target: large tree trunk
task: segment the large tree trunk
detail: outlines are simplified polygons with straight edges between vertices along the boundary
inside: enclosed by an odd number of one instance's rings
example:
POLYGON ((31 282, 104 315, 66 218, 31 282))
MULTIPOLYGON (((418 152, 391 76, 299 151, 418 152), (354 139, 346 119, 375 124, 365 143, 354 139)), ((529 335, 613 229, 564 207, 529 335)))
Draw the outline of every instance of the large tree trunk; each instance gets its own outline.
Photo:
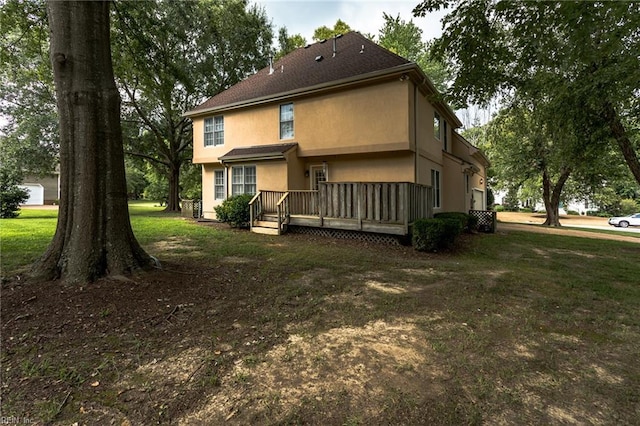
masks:
POLYGON ((546 219, 543 225, 548 226, 561 227, 559 213, 560 198, 563 188, 571 173, 571 169, 564 169, 555 185, 552 182, 547 170, 543 170, 543 200, 545 205, 546 215, 546 219))
POLYGON ((109 3, 104 1, 68 2, 51 0, 47 3, 51 40, 51 52, 60 124, 60 147, 61 195, 57 228, 53 240, 45 253, 35 266, 35 275, 47 279, 61 278, 71 282, 87 282, 109 274, 120 275, 151 265, 151 259, 140 246, 133 235, 128 212, 120 115, 120 97, 114 82, 110 50, 109 3))
POLYGON ((180 188, 179 184, 180 178, 180 169, 181 163, 171 162, 169 166, 169 171, 168 175, 169 179, 169 192, 167 202, 167 206, 165 211, 170 212, 180 211, 180 188))

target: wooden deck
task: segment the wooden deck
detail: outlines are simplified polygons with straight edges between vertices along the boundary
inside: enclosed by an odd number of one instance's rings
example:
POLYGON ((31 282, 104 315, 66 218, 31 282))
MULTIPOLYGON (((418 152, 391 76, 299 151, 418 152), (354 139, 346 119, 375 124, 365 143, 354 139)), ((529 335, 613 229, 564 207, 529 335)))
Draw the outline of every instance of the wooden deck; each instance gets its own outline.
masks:
POLYGON ((408 235, 415 219, 432 217, 432 191, 431 187, 405 182, 356 183, 350 182, 322 182, 317 191, 259 191, 250 203, 251 227, 253 232, 275 233, 279 234, 286 231, 288 225, 348 230, 397 235, 408 235), (264 221, 273 222, 269 227, 275 231, 265 231, 264 221))

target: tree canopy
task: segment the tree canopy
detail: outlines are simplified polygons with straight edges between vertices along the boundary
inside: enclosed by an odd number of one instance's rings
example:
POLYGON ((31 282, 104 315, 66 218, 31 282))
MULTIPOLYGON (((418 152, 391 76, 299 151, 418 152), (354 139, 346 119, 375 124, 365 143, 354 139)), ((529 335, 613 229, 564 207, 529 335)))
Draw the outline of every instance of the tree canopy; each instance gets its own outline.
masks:
POLYGON ((423 16, 428 12, 446 8, 452 8, 443 20, 444 32, 431 49, 438 58, 451 61, 455 70, 450 95, 459 101, 483 104, 498 95, 505 105, 514 100, 543 101, 551 114, 546 114, 547 125, 561 127, 568 122, 582 145, 609 141, 616 145, 636 180, 640 183, 640 163, 638 159, 638 124, 636 118, 640 109, 640 56, 640 2, 592 2, 570 1, 542 2, 425 0, 414 9, 415 16, 423 16))
POLYGON ((421 29, 414 24, 412 20, 406 21, 401 19, 399 15, 394 17, 383 12, 384 26, 379 30, 378 39, 378 44, 387 49, 411 61, 416 62, 429 77, 439 91, 444 92, 447 88, 447 81, 449 77, 449 73, 443 62, 433 59, 429 51, 427 43, 423 41, 423 33, 421 29))
POLYGON ((334 37, 339 34, 345 34, 350 31, 352 31, 351 27, 346 23, 340 19, 338 19, 332 29, 326 26, 322 26, 315 29, 312 39, 315 41, 325 40, 334 37))
POLYGON ((289 37, 288 31, 286 27, 280 27, 278 34, 278 41, 279 47, 274 56, 274 60, 278 60, 289 53, 300 47, 304 47, 307 43, 306 39, 300 34, 295 34, 289 37))
POLYGON ((127 129, 126 147, 129 153, 147 160, 166 174, 169 183, 168 210, 179 210, 180 174, 192 155, 192 142, 191 123, 182 113, 241 80, 267 64, 272 42, 272 31, 264 11, 244 0, 201 0, 196 2, 167 2, 157 1, 135 2, 120 2, 116 4, 114 20, 114 61, 117 80, 124 93, 124 112, 127 129))
POLYGON ((49 58, 49 40, 46 11, 43 1, 29 1, 7 0, 0 8, 0 27, 4 36, 0 40, 0 160, 2 167, 13 167, 18 175, 26 174, 43 175, 53 172, 57 164, 59 143, 57 117, 51 65, 49 58))

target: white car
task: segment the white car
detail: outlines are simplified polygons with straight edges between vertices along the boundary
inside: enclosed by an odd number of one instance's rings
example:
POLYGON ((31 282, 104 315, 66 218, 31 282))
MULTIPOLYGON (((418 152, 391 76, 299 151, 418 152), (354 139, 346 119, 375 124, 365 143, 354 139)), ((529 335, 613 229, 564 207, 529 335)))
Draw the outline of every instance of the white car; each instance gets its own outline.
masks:
POLYGON ((620 217, 615 217, 609 218, 608 223, 613 226, 626 228, 629 226, 640 226, 640 213, 636 213, 628 216, 620 217))

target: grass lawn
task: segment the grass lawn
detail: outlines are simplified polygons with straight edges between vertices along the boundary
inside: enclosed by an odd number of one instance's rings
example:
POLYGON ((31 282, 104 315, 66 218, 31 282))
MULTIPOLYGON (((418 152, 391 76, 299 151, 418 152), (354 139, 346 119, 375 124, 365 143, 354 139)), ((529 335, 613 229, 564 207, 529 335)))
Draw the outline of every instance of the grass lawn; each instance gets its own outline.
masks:
POLYGON ((291 234, 274 237, 193 222, 159 213, 160 209, 142 203, 131 207, 133 229, 145 249, 162 261, 164 269, 134 276, 128 281, 105 279, 83 287, 70 287, 54 282, 32 284, 16 278, 45 248, 55 229, 55 214, 26 209, 18 219, 0 221, 2 244, 2 417, 29 418, 33 423, 86 424, 323 424, 334 425, 407 424, 636 424, 640 414, 640 244, 525 232, 464 236, 451 253, 421 254, 409 248, 291 234))

